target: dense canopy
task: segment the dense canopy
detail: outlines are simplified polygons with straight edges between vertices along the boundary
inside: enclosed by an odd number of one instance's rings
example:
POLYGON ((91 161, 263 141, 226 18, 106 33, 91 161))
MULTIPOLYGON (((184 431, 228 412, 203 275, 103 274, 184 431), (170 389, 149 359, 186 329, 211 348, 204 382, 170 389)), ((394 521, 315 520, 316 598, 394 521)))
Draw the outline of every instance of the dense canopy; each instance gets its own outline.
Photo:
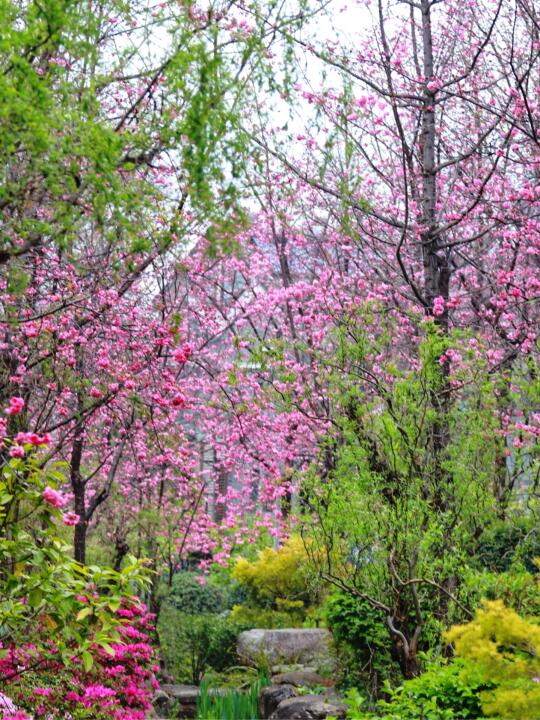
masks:
POLYGON ((322 670, 319 692, 334 684, 350 718, 540 717, 538 622, 540 371, 540 13, 533 0, 314 0, 164 0, 0 0, 0 715, 7 720, 46 718, 142 720, 172 682, 197 685, 197 717, 246 720, 263 711, 255 696, 280 668, 259 656, 249 669, 235 647, 239 633, 252 629, 329 628, 334 645, 332 664, 322 670), (212 696, 212 687, 241 688, 240 697, 223 695, 212 696))

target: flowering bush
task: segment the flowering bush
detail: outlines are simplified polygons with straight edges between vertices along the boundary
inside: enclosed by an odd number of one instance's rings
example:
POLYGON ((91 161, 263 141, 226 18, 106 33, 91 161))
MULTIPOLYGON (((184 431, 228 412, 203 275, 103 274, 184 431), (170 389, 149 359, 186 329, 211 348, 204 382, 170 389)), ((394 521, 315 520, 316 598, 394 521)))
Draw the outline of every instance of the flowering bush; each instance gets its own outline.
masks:
POLYGON ((19 716, 11 714, 3 717, 26 717, 21 710, 36 718, 64 718, 101 720, 107 718, 118 720, 143 720, 150 705, 150 699, 157 686, 154 673, 157 669, 149 641, 149 632, 153 630, 151 615, 145 605, 124 599, 116 612, 120 625, 118 629, 119 641, 106 646, 96 645, 91 647, 92 664, 88 665, 83 657, 74 654, 66 667, 59 658, 41 658, 32 645, 7 648, 7 653, 0 663, 0 674, 4 677, 14 676, 12 682, 7 684, 5 690, 19 709, 19 716))
MULTIPOLYGON (((143 718, 155 685, 152 654, 148 633, 152 629, 150 613, 132 595, 134 589, 147 586, 148 574, 141 561, 130 559, 121 572, 78 564, 71 556, 71 548, 62 541, 59 527, 77 522, 75 512, 62 513, 68 499, 55 488, 63 479, 61 462, 43 466, 39 448, 48 445, 49 438, 25 433, 8 435, 5 421, 0 429, 2 445, 7 448, 0 471, 0 650, 0 675, 3 681, 0 709, 3 719, 22 720, 27 712, 35 718, 114 718, 118 720, 138 720, 143 718), (22 452, 12 453, 13 448, 20 448, 22 452)), ((22 406, 14 397, 6 413, 15 415, 22 406)))
MULTIPOLYGON (((118 638, 115 628, 119 623, 115 615, 123 597, 129 597, 136 586, 143 587, 148 583, 148 575, 142 562, 133 560, 119 573, 105 568, 83 566, 72 559, 70 547, 64 543, 58 530, 64 523, 73 521, 70 513, 64 519, 61 510, 65 503, 63 495, 54 488, 62 478, 62 465, 58 463, 43 471, 41 457, 33 445, 24 443, 25 456, 6 459, 0 473, 0 567, 4 568, 0 580, 0 640, 5 646, 20 648, 31 639, 35 646, 35 654, 43 661, 49 658, 70 664, 74 645, 88 666, 91 661, 91 646, 106 645, 118 638)), ((18 443, 4 436, 3 443, 10 447, 18 447, 18 443)))

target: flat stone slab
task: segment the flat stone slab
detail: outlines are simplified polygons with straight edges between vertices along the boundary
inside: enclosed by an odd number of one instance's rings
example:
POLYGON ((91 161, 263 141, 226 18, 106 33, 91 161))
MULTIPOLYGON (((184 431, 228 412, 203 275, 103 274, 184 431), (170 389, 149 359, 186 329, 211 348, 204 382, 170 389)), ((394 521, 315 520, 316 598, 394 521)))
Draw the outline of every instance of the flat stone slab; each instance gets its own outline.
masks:
POLYGON ((272 684, 277 685, 283 685, 281 684, 291 685, 295 687, 315 687, 319 686, 326 687, 332 687, 336 682, 323 677, 317 673, 310 671, 305 671, 299 670, 297 671, 285 672, 274 675, 271 679, 272 684))
POLYGON ((170 697, 174 699, 196 702, 200 692, 200 688, 194 685, 180 684, 160 684, 160 689, 170 697))
MULTIPOLYGON (((173 705, 177 706, 179 713, 174 717, 189 718, 194 718, 196 714, 197 701, 200 694, 200 687, 193 685, 164 683, 156 693, 153 699, 153 705, 155 710, 162 717, 172 716, 170 715, 173 705)), ((219 688, 211 688, 207 691, 209 696, 216 696, 225 694, 226 690, 219 688)))
POLYGON ((325 698, 318 695, 307 695, 300 697, 295 697, 282 701, 270 717, 269 720, 325 720, 329 717, 341 718, 345 718, 347 713, 347 706, 339 704, 335 704, 325 701, 325 698))
MULTIPOLYGON (((181 684, 162 684, 160 687, 161 691, 165 693, 170 697, 180 701, 191 702, 196 702, 200 694, 200 686, 181 684)), ((207 692, 209 696, 217 696, 226 694, 226 689, 220 688, 208 688, 207 692)))
POLYGON ((318 667, 333 664, 333 655, 331 649, 331 633, 325 629, 290 628, 292 629, 255 629, 242 632, 238 639, 238 655, 245 660, 256 665, 261 658, 265 659, 269 665, 285 664, 292 665, 297 664, 318 667))

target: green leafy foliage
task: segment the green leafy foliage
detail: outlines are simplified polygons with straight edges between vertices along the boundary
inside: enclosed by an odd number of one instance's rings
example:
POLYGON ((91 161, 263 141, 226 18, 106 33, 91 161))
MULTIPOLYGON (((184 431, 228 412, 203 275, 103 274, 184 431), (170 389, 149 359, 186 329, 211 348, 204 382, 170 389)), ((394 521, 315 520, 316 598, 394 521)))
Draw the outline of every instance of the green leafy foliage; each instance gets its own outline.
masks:
POLYGON ((161 648, 168 671, 180 682, 199 683, 206 670, 210 668, 219 672, 239 664, 236 652, 236 643, 239 632, 247 628, 229 617, 210 614, 185 614, 165 603, 160 614, 157 626, 161 648))
POLYGON ((378 689, 384 681, 394 677, 396 671, 388 648, 389 630, 379 612, 366 601, 341 591, 335 591, 327 598, 323 609, 326 622, 332 633, 337 648, 339 679, 340 685, 348 687, 352 685, 361 686, 369 697, 376 696, 378 689))
POLYGON ((382 648, 387 644, 388 628, 381 619, 380 614, 366 601, 343 592, 336 591, 327 598, 325 605, 325 615, 328 626, 331 630, 336 640, 347 642, 356 647, 370 646, 374 648, 382 648))
POLYGON ((305 623, 305 615, 302 602, 299 608, 289 608, 286 610, 280 610, 264 607, 258 607, 251 605, 234 605, 231 611, 231 618, 235 621, 244 626, 251 628, 265 628, 272 629, 279 628, 302 627, 305 623))
POLYGON ((208 682, 202 681, 200 688, 200 695, 198 699, 196 715, 197 720, 250 720, 259 716, 258 697, 261 689, 269 684, 269 677, 264 674, 259 674, 257 680, 251 684, 247 690, 228 690, 212 695, 208 682))
POLYGON ((241 120, 251 98, 246 89, 276 87, 277 69, 267 56, 266 22, 287 20, 281 10, 263 3, 251 3, 252 33, 226 32, 223 11, 210 4, 205 22, 195 20, 185 4, 174 13, 139 0, 128 3, 104 0, 97 11, 92 3, 57 0, 24 3, 6 0, 0 3, 0 150, 3 162, 0 202, 5 216, 0 244, 0 263, 52 242, 64 248, 73 247, 83 227, 93 227, 111 242, 125 242, 133 254, 165 249, 178 238, 183 239, 195 217, 207 226, 212 248, 232 246, 232 234, 243 224, 241 198, 251 139, 242 129, 241 120), (155 182, 149 168, 173 157, 180 182, 176 190, 181 202, 172 202, 155 182), (118 43, 118 38, 129 33, 134 43, 118 43), (190 206, 190 219, 183 216, 184 205, 190 206), (155 217, 166 221, 156 230, 155 217))
POLYGON ((118 630, 123 641, 85 651, 80 655, 74 652, 67 667, 59 660, 48 660, 41 657, 38 663, 32 644, 15 647, 6 659, 0 659, 0 670, 5 681, 1 690, 16 700, 20 709, 28 713, 28 717, 71 718, 78 720, 103 720, 123 714, 122 709, 128 705, 133 716, 142 716, 153 694, 155 658, 149 643, 149 634, 152 630, 152 618, 144 604, 123 601, 118 612, 124 621, 118 630), (13 677, 12 666, 25 666, 24 671, 13 677), (137 643, 130 641, 136 635, 137 643))
POLYGON ((478 607, 483 599, 492 600, 500 599, 510 608, 523 615, 540 615, 540 595, 538 591, 538 577, 519 565, 515 565, 509 571, 496 573, 485 570, 479 571, 475 568, 465 569, 461 579, 461 596, 468 606, 473 608, 478 607))
POLYGON ((392 693, 389 701, 379 703, 386 718, 393 720, 404 717, 443 720, 473 718, 483 717, 479 694, 490 686, 490 682, 478 675, 471 669, 467 679, 464 679, 463 664, 458 662, 447 664, 433 665, 418 678, 408 681, 392 693))
POLYGON ((494 717, 498 718, 537 717, 540 712, 540 666, 539 659, 540 629, 536 618, 523 618, 499 600, 485 600, 470 622, 453 627, 445 633, 445 640, 454 644, 457 657, 443 662, 431 662, 424 673, 393 690, 387 685, 388 699, 379 701, 376 715, 365 712, 365 700, 357 693, 352 693, 349 717, 358 720, 377 717, 387 720, 400 720, 404 718, 416 718, 424 720, 456 720, 464 718, 494 717))
POLYGON ((112 641, 119 641, 118 628, 120 621, 116 614, 123 597, 131 597, 136 589, 145 590, 150 580, 142 562, 131 557, 121 572, 95 566, 83 566, 72 559, 71 548, 60 538, 61 513, 42 499, 46 485, 54 489, 64 468, 61 464, 43 470, 38 457, 28 445, 25 458, 13 458, 4 464, 0 477, 0 639, 4 646, 33 642, 36 658, 61 659, 67 666, 74 654, 81 654, 85 668, 93 663, 91 647, 100 646, 106 649, 112 641))
POLYGON ((243 557, 238 558, 232 572, 232 577, 241 585, 245 587, 251 600, 262 605, 275 603, 278 598, 305 602, 309 603, 311 599, 310 592, 310 569, 304 544, 301 538, 293 535, 278 549, 266 548, 262 549, 255 560, 250 561, 243 557))
POLYGON ((467 608, 460 599, 460 580, 465 574, 482 527, 488 525, 497 503, 491 489, 502 442, 498 429, 496 388, 484 364, 471 353, 467 337, 442 335, 432 323, 420 323, 413 353, 418 369, 405 372, 394 365, 394 320, 376 305, 345 318, 336 332, 336 356, 331 368, 325 369, 321 384, 328 384, 333 406, 333 429, 322 441, 319 456, 302 478, 304 529, 310 539, 309 552, 321 575, 371 606, 381 622, 388 626, 387 655, 396 659, 406 679, 419 673, 419 653, 440 644, 444 627, 465 617, 467 608), (452 378, 452 387, 446 384, 440 357, 452 347, 462 358, 452 378), (381 365, 376 376, 369 369, 376 358, 381 365))
POLYGON ((180 572, 174 576, 170 590, 167 596, 167 601, 176 608, 186 614, 198 614, 219 613, 224 610, 225 600, 225 594, 221 588, 214 584, 207 581, 205 577, 189 572, 180 572))
POLYGON ((276 628, 299 627, 316 621, 317 605, 321 588, 308 557, 302 538, 297 535, 292 535, 278 548, 263 548, 252 561, 244 557, 238 558, 233 566, 231 576, 238 589, 231 597, 238 596, 240 591, 244 593, 243 602, 234 604, 231 610, 231 616, 235 621, 252 628, 276 628))
POLYGON ((364 701, 359 695, 351 695, 351 709, 348 716, 353 720, 366 720, 370 718, 384 718, 384 720, 416 720, 464 720, 468 718, 472 720, 483 717, 480 694, 492 685, 461 660, 446 664, 434 663, 420 677, 407 681, 396 689, 386 688, 390 699, 378 702, 376 715, 363 712, 364 701), (467 667, 467 677, 465 678, 465 667, 467 667))
POLYGON ((529 572, 534 572, 536 568, 534 559, 540 556, 540 539, 535 522, 531 518, 519 517, 512 517, 507 521, 499 521, 494 523, 486 528, 479 539, 476 553, 476 557, 481 565, 494 572, 502 572, 510 569, 513 563, 521 561, 529 572))

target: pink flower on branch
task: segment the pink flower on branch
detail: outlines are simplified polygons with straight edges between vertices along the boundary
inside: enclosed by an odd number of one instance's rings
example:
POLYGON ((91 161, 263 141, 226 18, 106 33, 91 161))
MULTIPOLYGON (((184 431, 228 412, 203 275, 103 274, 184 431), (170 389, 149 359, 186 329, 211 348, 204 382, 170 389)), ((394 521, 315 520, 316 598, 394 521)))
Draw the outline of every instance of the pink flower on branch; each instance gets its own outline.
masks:
POLYGON ((67 501, 63 494, 47 486, 42 494, 43 499, 49 504, 54 507, 59 508, 64 507, 67 501))
POLYGON ((14 415, 18 414, 23 410, 25 403, 24 399, 20 397, 15 396, 10 398, 9 407, 5 410, 6 414, 10 415, 14 415))
POLYGON ((443 315, 445 308, 445 302, 443 296, 439 296, 434 298, 432 311, 433 315, 437 317, 443 315))
POLYGON ((36 446, 44 446, 50 444, 50 435, 46 432, 43 436, 36 433, 30 432, 20 432, 16 435, 15 440, 17 444, 22 445, 28 444, 36 446))
POLYGON ((63 523, 68 526, 73 526, 77 525, 80 519, 79 515, 72 511, 68 511, 68 512, 63 514, 63 523))

